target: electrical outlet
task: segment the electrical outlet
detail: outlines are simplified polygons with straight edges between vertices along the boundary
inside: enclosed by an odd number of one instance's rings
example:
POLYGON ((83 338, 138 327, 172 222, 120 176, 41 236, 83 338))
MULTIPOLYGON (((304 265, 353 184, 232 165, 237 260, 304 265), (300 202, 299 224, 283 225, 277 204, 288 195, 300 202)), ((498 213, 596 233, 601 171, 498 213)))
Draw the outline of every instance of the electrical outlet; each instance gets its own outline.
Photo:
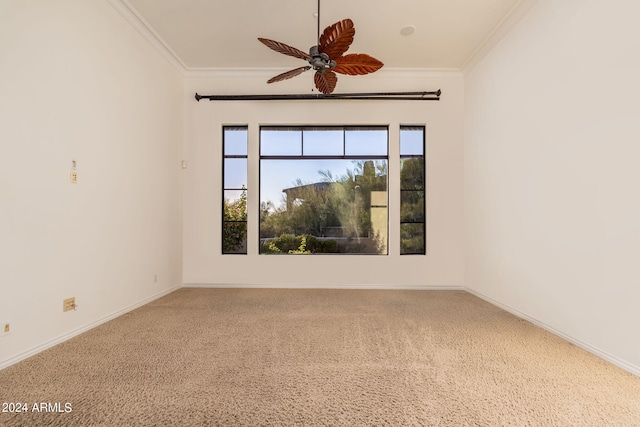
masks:
POLYGON ((158 275, 156 274, 154 274, 154 283, 157 283, 158 281, 158 275))
POLYGON ((63 312, 69 311, 71 310, 75 310, 77 306, 76 307, 75 297, 71 297, 73 298, 68 298, 63 300, 63 312))
POLYGON ((7 335, 11 333, 11 327, 10 322, 2 322, 2 325, 1 323, 2 328, 0 332, 0 335, 3 336, 7 335))
POLYGON ((75 184, 77 183, 77 171, 73 170, 70 173, 70 183, 75 184))

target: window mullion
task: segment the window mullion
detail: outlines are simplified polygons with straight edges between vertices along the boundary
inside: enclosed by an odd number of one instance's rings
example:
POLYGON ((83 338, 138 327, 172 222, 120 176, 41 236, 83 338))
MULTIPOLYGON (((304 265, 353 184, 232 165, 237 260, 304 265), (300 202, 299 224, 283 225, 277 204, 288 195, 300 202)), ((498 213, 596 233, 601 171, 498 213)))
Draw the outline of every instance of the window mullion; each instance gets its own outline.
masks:
POLYGON ((253 125, 248 127, 248 175, 247 180, 252 191, 248 191, 247 204, 248 208, 247 239, 247 253, 250 255, 257 255, 259 248, 258 242, 259 238, 259 211, 260 206, 259 183, 260 152, 259 141, 259 134, 260 130, 259 126, 253 125))

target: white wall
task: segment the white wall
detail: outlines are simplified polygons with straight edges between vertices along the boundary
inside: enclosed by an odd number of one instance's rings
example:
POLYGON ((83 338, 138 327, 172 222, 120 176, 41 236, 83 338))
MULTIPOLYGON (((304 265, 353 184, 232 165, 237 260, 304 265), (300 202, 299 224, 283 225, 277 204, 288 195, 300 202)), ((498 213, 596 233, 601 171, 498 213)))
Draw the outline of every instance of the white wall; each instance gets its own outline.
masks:
POLYGON ((183 77, 158 54, 107 1, 64 0, 0 1, 0 321, 11 321, 12 334, 0 338, 0 367, 36 350, 181 284, 181 198, 180 165, 183 122, 183 77), (62 299, 75 295, 79 308, 74 312, 62 313, 62 299), (70 184, 69 178, 72 158, 77 161, 78 184, 70 184))
MULTIPOLYGON (((367 76, 339 76, 338 91, 346 92, 443 90, 441 101, 370 101, 225 102, 195 101, 192 97, 186 106, 190 119, 185 155, 189 165, 184 178, 184 280, 185 284, 287 286, 372 286, 445 287, 462 286, 464 265, 463 252, 463 94, 462 75, 458 73, 425 73, 381 72, 367 76), (388 256, 357 255, 349 256, 271 256, 258 254, 257 190, 258 186, 258 129, 261 124, 381 124, 390 126, 390 243, 388 256), (427 256, 399 256, 398 128, 399 124, 425 124, 427 136, 427 256), (250 206, 248 241, 248 255, 221 255, 221 242, 222 164, 221 127, 226 124, 245 124, 249 126, 250 149, 248 202, 250 206)), ((311 72, 287 81, 268 86, 265 81, 279 71, 238 73, 213 73, 205 77, 192 76, 187 83, 187 92, 204 94, 279 93, 310 93, 313 81, 311 72)))
POLYGON ((465 152, 466 287, 537 321, 636 373, 640 373, 640 342, 638 338, 640 287, 638 268, 640 256, 640 168, 637 163, 640 158, 640 55, 639 2, 632 0, 569 0, 563 1, 541 0, 525 17, 465 78, 465 152))

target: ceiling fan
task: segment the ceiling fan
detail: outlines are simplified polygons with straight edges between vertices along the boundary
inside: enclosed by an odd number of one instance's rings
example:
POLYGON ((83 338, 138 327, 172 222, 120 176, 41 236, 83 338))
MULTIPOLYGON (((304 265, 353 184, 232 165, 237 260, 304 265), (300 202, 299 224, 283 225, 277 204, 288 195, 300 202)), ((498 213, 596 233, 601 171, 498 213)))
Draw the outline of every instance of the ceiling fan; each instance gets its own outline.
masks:
POLYGON ((375 72, 383 66, 382 62, 367 54, 345 54, 353 41, 355 33, 355 28, 351 19, 345 19, 328 26, 320 35, 320 0, 318 0, 318 30, 317 45, 311 47, 308 53, 280 42, 264 38, 258 38, 258 40, 273 50, 280 53, 307 61, 309 65, 293 69, 269 79, 266 83, 273 83, 289 79, 313 68, 315 70, 314 81, 316 88, 325 95, 333 92, 336 86, 338 78, 336 73, 351 75, 363 75, 375 72))

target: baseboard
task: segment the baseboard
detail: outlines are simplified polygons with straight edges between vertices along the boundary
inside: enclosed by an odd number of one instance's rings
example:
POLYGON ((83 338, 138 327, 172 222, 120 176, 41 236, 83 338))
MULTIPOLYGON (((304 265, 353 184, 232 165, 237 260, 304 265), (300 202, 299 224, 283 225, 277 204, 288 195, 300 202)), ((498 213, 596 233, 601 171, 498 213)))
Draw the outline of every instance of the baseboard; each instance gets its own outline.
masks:
POLYGON ((136 303, 105 317, 67 333, 27 351, 0 362, 0 370, 26 359, 85 332, 122 315, 164 296, 182 287, 180 284, 136 303))
POLYGON ((577 346, 635 375, 640 377, 640 367, 636 366, 614 356, 591 345, 568 335, 550 326, 543 322, 507 305, 503 304, 469 288, 464 288, 467 292, 518 317, 527 321, 577 346))
POLYGON ((462 286, 436 286, 414 285, 374 285, 370 284, 362 285, 353 284, 337 285, 326 284, 318 285, 286 284, 222 284, 200 283, 185 283, 182 288, 205 288, 222 289, 226 288, 231 289, 253 288, 272 289, 352 289, 375 290, 455 290, 462 291, 467 290, 462 286))
POLYGON ((356 289, 391 290, 463 290, 522 319, 526 320, 543 329, 633 374, 640 377, 640 367, 631 364, 608 353, 570 336, 550 326, 543 322, 513 308, 497 301, 471 289, 461 286, 440 286, 406 285, 397 286, 385 285, 312 285, 305 286, 301 285, 279 284, 275 285, 255 284, 214 284, 188 283, 175 286, 136 303, 103 318, 65 334, 25 352, 0 362, 0 370, 19 362, 76 336, 133 310, 149 303, 181 288, 212 288, 216 289, 231 288, 298 289, 356 289))

